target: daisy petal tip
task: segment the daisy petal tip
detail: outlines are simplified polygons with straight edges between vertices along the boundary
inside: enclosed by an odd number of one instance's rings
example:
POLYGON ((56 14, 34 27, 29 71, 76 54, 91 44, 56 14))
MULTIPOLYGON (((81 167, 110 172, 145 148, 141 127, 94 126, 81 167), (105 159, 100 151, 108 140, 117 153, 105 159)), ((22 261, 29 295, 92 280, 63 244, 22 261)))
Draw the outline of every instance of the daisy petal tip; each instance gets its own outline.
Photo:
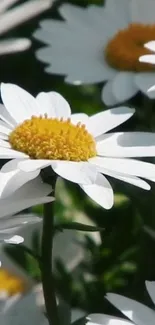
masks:
POLYGON ((154 91, 155 91, 155 85, 153 86, 151 86, 147 91, 148 93, 154 91))
POLYGON ((144 44, 144 46, 145 48, 151 50, 151 51, 155 51, 155 41, 150 41, 144 44))

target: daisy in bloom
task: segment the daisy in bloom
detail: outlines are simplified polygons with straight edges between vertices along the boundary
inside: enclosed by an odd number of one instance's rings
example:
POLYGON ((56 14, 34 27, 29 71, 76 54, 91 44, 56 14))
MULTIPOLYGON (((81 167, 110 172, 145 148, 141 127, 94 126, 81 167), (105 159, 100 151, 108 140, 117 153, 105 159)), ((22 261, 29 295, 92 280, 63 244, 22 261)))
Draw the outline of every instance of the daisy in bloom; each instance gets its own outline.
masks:
MULTIPOLYGON (((46 196, 52 191, 51 186, 42 183, 40 176, 28 182, 22 186, 8 197, 5 197, 5 190, 2 194, 2 196, 0 199, 0 243, 4 241, 4 242, 8 243, 17 244, 23 242, 23 237, 18 235, 18 232, 21 227, 24 227, 30 224, 32 228, 32 224, 40 222, 40 218, 36 216, 28 214, 24 214, 14 215, 17 213, 32 206, 53 201, 55 198, 46 196)), ((6 178, 7 174, 0 173, 0 181, 6 178)))
POLYGON ((139 62, 139 57, 145 54, 149 54, 152 52, 143 45, 155 38, 155 2, 152 0, 130 0, 106 0, 104 6, 99 6, 91 5, 86 8, 81 8, 77 6, 66 4, 60 5, 59 12, 64 20, 45 20, 41 22, 40 27, 34 34, 35 38, 45 43, 47 46, 37 51, 37 58, 48 65, 45 70, 46 72, 65 76, 65 82, 77 85, 82 84, 91 84, 101 82, 106 82, 102 92, 102 98, 106 105, 112 106, 120 102, 126 101, 134 96, 140 91, 149 97, 154 98, 155 94, 151 93, 147 93, 147 89, 151 86, 155 77, 155 68, 144 62, 139 62))
MULTIPOLYGON (((18 2, 21 2, 18 0, 0 0, 0 38, 4 34, 12 29, 38 15, 52 6, 53 0, 29 0, 22 4, 20 4, 16 7, 10 8, 13 6, 18 2)), ((1 40, 0 43, 0 55, 8 54, 10 53, 23 51, 30 47, 31 43, 32 42, 28 39, 24 38, 21 38, 17 39, 9 39, 1 40)))
MULTIPOLYGON (((145 324, 150 325, 154 324, 155 320, 155 311, 150 308, 138 302, 123 296, 116 294, 108 293, 106 297, 108 300, 110 302, 123 313, 126 317, 137 325, 143 325, 145 324)), ((155 302, 155 282, 146 281, 146 287, 149 294, 154 304, 155 302)))
POLYGON ((39 174, 42 169, 51 166, 54 172, 58 175, 68 180, 79 184, 85 193, 104 208, 109 209, 113 206, 113 191, 111 185, 104 175, 111 176, 120 180, 148 190, 150 189, 150 185, 139 177, 155 181, 155 165, 153 164, 135 160, 130 158, 155 156, 155 134, 147 132, 117 132, 107 133, 128 119, 133 115, 134 110, 126 107, 119 107, 98 113, 90 117, 85 114, 71 114, 71 110, 69 105, 65 99, 59 94, 55 92, 39 93, 35 98, 18 86, 11 84, 1 84, 1 95, 4 106, 1 104, 0 113, 1 120, 0 123, 0 159, 13 159, 2 166, 1 173, 8 173, 9 182, 10 186, 0 183, 0 193, 7 193, 20 184, 27 181, 25 175, 30 178, 35 177, 34 173, 39 174))

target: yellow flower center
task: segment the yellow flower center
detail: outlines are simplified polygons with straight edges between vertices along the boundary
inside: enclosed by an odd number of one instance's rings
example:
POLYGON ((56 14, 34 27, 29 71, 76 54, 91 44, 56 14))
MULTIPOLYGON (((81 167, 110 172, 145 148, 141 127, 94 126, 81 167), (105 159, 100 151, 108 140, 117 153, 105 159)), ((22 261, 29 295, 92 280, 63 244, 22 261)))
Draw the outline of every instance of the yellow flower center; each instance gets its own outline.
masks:
POLYGON ((107 61, 113 68, 124 71, 139 71, 137 72, 146 71, 154 71, 155 69, 154 65, 149 64, 145 63, 139 62, 139 57, 143 55, 153 53, 144 47, 144 44, 155 39, 155 25, 148 25, 138 24, 134 23, 136 24, 131 24, 126 28, 118 32, 108 43, 105 52, 105 57, 107 61))
POLYGON ((96 146, 94 138, 88 132, 83 124, 79 123, 75 125, 71 123, 70 119, 66 120, 54 118, 49 118, 45 115, 43 118, 42 116, 38 117, 32 116, 32 119, 26 120, 21 124, 16 127, 11 133, 9 137, 9 141, 13 149, 20 151, 27 154, 34 159, 68 160, 73 161, 86 161, 90 158, 96 155, 96 146))
POLYGON ((5 292, 10 296, 20 293, 23 293, 25 290, 26 289, 24 285, 22 280, 13 275, 10 274, 10 273, 3 269, 0 269, 0 292, 5 292))

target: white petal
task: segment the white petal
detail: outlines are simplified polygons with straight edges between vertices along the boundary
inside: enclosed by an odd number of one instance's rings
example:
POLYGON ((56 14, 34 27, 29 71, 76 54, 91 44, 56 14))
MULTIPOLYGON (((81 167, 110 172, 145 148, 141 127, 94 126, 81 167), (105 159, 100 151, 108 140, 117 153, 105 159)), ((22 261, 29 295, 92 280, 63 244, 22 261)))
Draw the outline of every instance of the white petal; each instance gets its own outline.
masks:
POLYGON ((128 318, 132 321, 137 324, 144 325, 150 325, 154 324, 155 318, 155 312, 146 306, 138 302, 120 295, 108 293, 106 297, 108 300, 110 302, 117 308, 128 318))
POLYGON ((155 41, 151 41, 144 44, 145 49, 146 48, 150 50, 155 52, 155 41))
POLYGON ((51 160, 39 160, 41 159, 37 160, 29 159, 30 160, 25 160, 19 161, 18 166, 19 169, 26 172, 31 172, 36 170, 40 170, 50 165, 51 165, 51 160))
POLYGON ((102 167, 101 166, 98 170, 105 175, 107 175, 115 178, 116 179, 117 179, 130 184, 141 188, 146 190, 150 190, 151 187, 150 186, 148 183, 138 178, 138 177, 126 175, 125 174, 116 172, 106 169, 102 167))
MULTIPOLYGON (((65 81, 68 83, 77 85, 84 84, 91 84, 96 83, 107 80, 115 75, 115 70, 107 65, 102 58, 98 57, 101 50, 96 49, 96 53, 91 57, 85 57, 87 52, 86 52, 84 57, 84 53, 79 54, 79 50, 74 56, 71 54, 71 50, 66 51, 67 53, 62 56, 61 52, 64 52, 64 50, 55 48, 56 49, 50 48, 45 48, 37 51, 37 57, 43 62, 48 63, 51 65, 45 69, 46 72, 55 74, 66 75, 65 81), (52 56, 52 61, 51 59, 52 56)), ((87 43, 87 37, 85 41, 87 43)))
POLYGON ((154 0, 148 0, 147 2, 144 0, 132 0, 130 1, 131 11, 131 18, 133 23, 151 24, 154 24, 155 21, 154 16, 155 8, 155 4, 154 0))
POLYGON ((27 50, 31 45, 31 41, 29 39, 23 38, 19 38, 17 39, 10 39, 2 41, 0 41, 0 55, 4 55, 12 53, 21 52, 27 50))
POLYGON ((0 134, 0 139, 8 141, 8 136, 1 133, 0 134))
POLYGON ((0 147, 4 148, 2 147, 7 148, 11 148, 11 144, 10 146, 9 142, 5 141, 1 139, 0 140, 0 147))
MULTIPOLYGON (((19 200, 22 198, 28 198, 43 197, 49 195, 52 191, 52 187, 49 185, 43 182, 40 176, 36 177, 25 183, 24 184, 24 185, 16 190, 17 191, 12 193, 11 199, 18 200, 19 200)), ((33 175, 35 175, 34 172, 33 175)), ((28 172, 27 174, 29 174, 28 172)))
POLYGON ((123 176, 129 176, 127 175, 142 177, 148 179, 155 179, 155 165, 150 163, 145 162, 132 159, 109 158, 97 157, 89 159, 89 162, 98 166, 102 168, 104 168, 110 171, 119 172, 117 173, 126 174, 123 176))
POLYGON ((15 121, 10 115, 4 105, 0 104, 0 118, 5 122, 11 127, 11 129, 16 126, 16 122, 15 121))
POLYGON ((13 201, 10 199, 8 204, 8 200, 6 199, 2 199, 1 202, 0 218, 3 217, 13 214, 17 213, 28 208, 32 206, 39 205, 45 203, 52 202, 53 200, 53 198, 51 197, 38 197, 33 198, 29 198, 21 199, 13 201))
POLYGON ((1 13, 5 11, 7 10, 5 9, 7 9, 20 0, 1 0, 0 7, 0 13, 1 13))
POLYGON ((111 109, 110 109, 96 114, 90 117, 86 123, 86 126, 89 132, 95 137, 99 136, 104 133, 116 127, 121 124, 127 120, 134 114, 135 110, 127 107, 119 107, 111 109))
POLYGON ((144 132, 118 132, 120 133, 115 133, 107 134, 103 136, 101 141, 97 142, 97 149, 98 155, 104 156, 115 157, 148 157, 155 156, 155 135, 154 133, 144 132))
POLYGON ((88 196, 97 203, 101 206, 106 209, 110 209, 113 205, 114 198, 113 195, 113 191, 111 186, 107 179, 101 174, 98 173, 97 176, 95 183, 96 184, 86 185, 80 185, 81 187, 88 196))
POLYGON ((13 128, 9 127, 7 123, 3 121, 0 121, 0 132, 6 134, 4 135, 9 135, 11 133, 12 129, 13 128))
POLYGON ((60 232, 56 234, 53 246, 53 250, 54 268, 56 265, 56 261, 59 259, 64 263, 67 268, 67 270, 72 270, 83 260, 84 256, 84 252, 81 248, 78 242, 78 237, 76 232, 71 230, 63 230, 63 232, 60 232))
MULTIPOLYGON (((49 195, 52 191, 52 187, 42 182, 40 177, 37 177, 37 178, 28 182, 22 186, 20 183, 20 189, 18 186, 18 190, 14 191, 11 192, 9 188, 10 191, 9 197, 3 196, 3 194, 0 200, 0 207, 1 205, 0 213, 0 217, 8 216, 8 215, 16 213, 29 207, 38 204, 40 204, 54 201, 54 198, 50 196, 46 196, 49 195)), ((4 174, 2 175, 6 175, 8 174, 4 174)), ((17 190, 17 185, 16 188, 17 190)))
POLYGON ((121 72, 117 74, 113 81, 113 85, 112 86, 114 97, 120 102, 126 101, 133 97, 138 91, 138 89, 135 83, 134 78, 135 74, 131 72, 121 72))
POLYGON ((18 6, 8 11, 2 16, 1 15, 0 26, 0 34, 2 34, 7 31, 8 31, 13 28, 36 16, 50 7, 53 1, 54 0, 43 0, 45 1, 39 0, 30 0, 25 3, 18 6))
POLYGON ((131 3, 127 0, 117 0, 117 4, 115 0, 107 0, 105 3, 105 8, 107 12, 111 14, 111 23, 113 22, 112 19, 112 18, 115 19, 115 17, 118 21, 120 25, 119 27, 121 27, 118 29, 122 29, 124 28, 129 24, 131 19, 130 17, 130 13, 129 8, 130 10, 129 3, 131 3))
POLYGON ((153 92, 148 92, 148 89, 154 84, 155 78, 155 73, 153 72, 144 72, 142 73, 137 73, 135 77, 135 80, 136 84, 139 89, 140 90, 151 99, 155 98, 155 93, 153 92))
POLYGON ((38 93, 37 100, 41 108, 41 111, 48 114, 49 117, 65 118, 65 119, 69 118, 71 114, 71 110, 69 105, 67 101, 58 93, 54 92, 49 92, 47 93, 43 92, 39 94, 38 93))
POLYGON ((0 171, 0 172, 5 173, 7 173, 13 171, 15 172, 18 168, 18 163, 24 160, 22 159, 14 159, 10 160, 3 165, 0 171))
POLYGON ((11 238, 5 239, 5 243, 10 244, 20 244, 24 242, 24 238, 23 237, 18 235, 14 235, 14 236, 9 237, 11 238))
POLYGON ((72 114, 71 117, 71 122, 74 124, 76 124, 80 122, 83 124, 85 124, 88 119, 89 118, 87 114, 83 113, 75 113, 77 114, 72 114))
POLYGON ((78 26, 82 24, 86 25, 88 21, 89 24, 89 15, 87 13, 87 9, 77 6, 68 4, 64 4, 60 6, 59 11, 60 13, 63 17, 65 19, 72 23, 73 25, 76 24, 78 26))
POLYGON ((148 93, 149 92, 155 91, 155 86, 154 85, 148 89, 148 93))
POLYGON ((25 154, 21 152, 14 150, 10 148, 1 148, 0 146, 0 159, 5 158, 5 159, 18 158, 26 158, 29 157, 25 154))
POLYGON ((3 198, 4 198, 10 195, 26 183, 33 179, 37 177, 39 173, 39 171, 29 172, 31 173, 25 173, 19 170, 15 170, 7 173, 0 173, 0 197, 3 198))
POLYGON ((6 84, 2 83, 1 86, 1 94, 3 103, 11 116, 18 123, 20 123, 27 119, 31 118, 32 115, 36 115, 37 113, 38 107, 37 102, 33 96, 28 93, 28 92, 16 85, 12 84, 6 84))
POLYGON ((155 282, 153 281, 145 281, 145 284, 148 292, 154 304, 155 304, 155 282))
POLYGON ((97 325, 95 324, 104 325, 131 325, 132 323, 127 320, 116 317, 110 315, 100 314, 92 314, 88 315, 86 319, 89 321, 85 324, 88 325, 97 325))
POLYGON ((33 214, 18 214, 18 215, 11 217, 13 216, 2 218, 0 218, 0 230, 5 230, 10 229, 14 230, 17 226, 19 228, 25 226, 29 224, 30 225, 35 224, 33 223, 41 222, 42 219, 37 216, 33 214))
POLYGON ((141 62, 145 62, 151 64, 155 64, 155 56, 153 53, 152 55, 150 54, 148 55, 144 55, 139 58, 140 63, 141 62))
POLYGON ((97 173, 96 168, 88 163, 89 162, 81 162, 63 161, 56 161, 52 163, 52 167, 55 173, 56 173, 63 178, 64 178, 72 182, 80 184, 91 184, 95 182, 96 181, 97 173))
POLYGON ((119 103, 119 102, 115 97, 113 91, 113 81, 108 81, 104 86, 102 90, 101 97, 103 102, 108 106, 113 106, 119 103))

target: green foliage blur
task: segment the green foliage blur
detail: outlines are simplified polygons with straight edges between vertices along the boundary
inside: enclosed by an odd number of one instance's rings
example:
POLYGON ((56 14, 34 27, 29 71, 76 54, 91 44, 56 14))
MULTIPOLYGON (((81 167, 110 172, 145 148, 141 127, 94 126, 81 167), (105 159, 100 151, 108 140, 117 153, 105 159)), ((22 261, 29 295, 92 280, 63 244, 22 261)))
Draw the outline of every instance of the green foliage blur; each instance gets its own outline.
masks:
MULTIPOLYGON (((56 215, 57 220, 74 220, 78 221, 78 216, 83 219, 85 217, 98 226, 105 228, 101 235, 101 241, 98 245, 91 236, 86 236, 83 246, 86 256, 85 260, 81 263, 75 272, 69 272, 59 260, 57 263, 57 273, 55 277, 57 289, 60 294, 75 307, 79 307, 90 312, 100 312, 109 313, 114 309, 110 305, 104 298, 105 293, 110 291, 120 293, 150 305, 150 301, 144 289, 145 280, 155 280, 155 241, 144 231, 144 225, 155 229, 155 186, 152 185, 152 192, 146 192, 133 186, 117 181, 109 177, 115 193, 115 206, 109 211, 102 209, 86 197, 80 188, 74 184, 63 181, 57 190, 56 215)), ((45 74, 43 69, 44 65, 36 59, 34 54, 36 49, 43 45, 33 39, 33 46, 28 52, 1 57, 1 81, 15 83, 26 89, 31 93, 35 95, 41 91, 47 91, 54 90, 59 92, 68 100, 71 105, 73 112, 85 112, 89 114, 93 114, 106 109, 101 101, 100 96, 101 85, 89 86, 71 86, 64 83, 63 77, 45 74)), ((153 100, 148 114, 148 105, 150 105, 142 95, 138 95, 135 99, 127 104, 131 107, 136 107, 137 111, 134 117, 121 126, 121 130, 155 130, 155 106, 153 100)), ((32 37, 33 31, 38 27, 38 19, 36 19, 9 33, 7 37, 32 37)), ((57 8, 63 1, 58 1, 52 9, 42 15, 40 19, 58 17, 57 8)), ((72 3, 84 6, 88 4, 98 4, 103 1, 98 0, 73 0, 72 3)), ((30 265, 27 270, 37 279, 39 278, 37 267, 29 261, 30 265)), ((41 208, 37 207, 32 210, 41 214, 41 208)))

